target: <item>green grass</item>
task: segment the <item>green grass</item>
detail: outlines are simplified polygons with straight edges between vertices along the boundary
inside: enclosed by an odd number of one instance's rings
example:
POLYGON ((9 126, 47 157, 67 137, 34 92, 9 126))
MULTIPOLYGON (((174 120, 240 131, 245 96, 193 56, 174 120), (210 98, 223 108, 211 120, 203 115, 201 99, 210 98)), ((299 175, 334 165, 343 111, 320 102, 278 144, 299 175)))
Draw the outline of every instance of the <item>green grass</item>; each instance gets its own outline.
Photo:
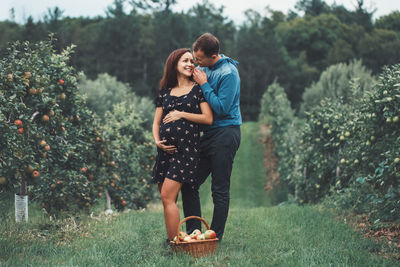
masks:
MULTIPOLYGON (((236 159, 231 181, 231 207, 224 238, 215 255, 196 259, 184 254, 171 254, 163 245, 165 234, 161 205, 155 204, 151 209, 142 212, 134 211, 118 214, 109 218, 100 212, 102 204, 94 211, 95 217, 83 216, 52 220, 42 214, 34 204, 30 209, 30 221, 28 225, 16 225, 13 221, 13 209, 4 207, 12 201, 1 201, 0 206, 2 222, 0 232, 0 266, 186 266, 190 265, 201 266, 395 266, 398 262, 378 256, 374 252, 379 250, 382 245, 364 238, 345 224, 337 220, 334 214, 318 206, 306 206, 300 207, 295 205, 275 206, 271 207, 263 189, 265 181, 262 165, 262 146, 258 144, 257 127, 256 123, 246 123, 242 128, 242 143, 236 159)), ((212 214, 212 201, 209 190, 210 181, 206 182, 201 191, 202 202, 205 220, 209 221, 212 214)))

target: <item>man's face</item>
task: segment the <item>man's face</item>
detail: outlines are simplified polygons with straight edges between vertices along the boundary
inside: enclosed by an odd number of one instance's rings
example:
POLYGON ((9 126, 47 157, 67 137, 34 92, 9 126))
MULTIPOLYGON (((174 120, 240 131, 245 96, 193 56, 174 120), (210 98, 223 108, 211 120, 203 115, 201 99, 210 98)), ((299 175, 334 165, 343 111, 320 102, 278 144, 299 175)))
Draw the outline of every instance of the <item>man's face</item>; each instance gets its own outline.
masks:
POLYGON ((214 65, 214 60, 216 56, 217 55, 212 55, 211 57, 207 57, 202 50, 201 51, 200 49, 194 52, 193 52, 195 63, 199 65, 201 67, 208 67, 214 65))

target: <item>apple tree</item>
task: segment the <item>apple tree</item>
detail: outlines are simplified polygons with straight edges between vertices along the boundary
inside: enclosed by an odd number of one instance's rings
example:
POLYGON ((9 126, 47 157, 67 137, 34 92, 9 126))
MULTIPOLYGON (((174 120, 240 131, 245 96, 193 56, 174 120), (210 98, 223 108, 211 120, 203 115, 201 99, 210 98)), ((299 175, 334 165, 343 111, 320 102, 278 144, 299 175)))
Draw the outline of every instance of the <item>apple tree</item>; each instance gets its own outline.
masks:
POLYGON ((98 156, 95 143, 89 141, 96 136, 96 124, 95 119, 85 105, 84 100, 77 93, 77 73, 69 64, 70 55, 73 51, 73 47, 68 47, 61 54, 55 53, 51 40, 32 44, 28 42, 17 42, 11 45, 6 56, 0 62, 0 102, 1 142, 5 145, 0 148, 1 177, 5 177, 6 181, 2 186, 13 192, 28 183, 27 192, 33 200, 39 201, 47 211, 72 210, 90 206, 97 201, 98 189, 96 180, 92 180, 87 176, 91 173, 96 173, 96 165, 91 164, 92 160, 98 156))

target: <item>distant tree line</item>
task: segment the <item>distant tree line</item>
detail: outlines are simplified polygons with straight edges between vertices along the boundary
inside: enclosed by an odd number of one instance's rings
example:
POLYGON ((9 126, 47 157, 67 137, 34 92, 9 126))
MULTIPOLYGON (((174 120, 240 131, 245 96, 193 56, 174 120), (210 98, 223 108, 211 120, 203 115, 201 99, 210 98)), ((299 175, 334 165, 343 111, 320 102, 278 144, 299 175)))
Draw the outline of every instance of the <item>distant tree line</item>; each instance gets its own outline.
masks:
POLYGON ((191 47, 192 42, 204 32, 211 32, 219 38, 222 44, 221 52, 239 61, 239 69, 241 76, 241 102, 242 113, 245 120, 256 120, 259 114, 261 97, 267 87, 275 81, 284 87, 293 108, 299 111, 304 90, 318 80, 321 73, 331 65, 343 62, 348 63, 358 58, 375 76, 383 66, 400 62, 400 12, 396 11, 375 20, 372 19, 374 11, 365 8, 363 0, 356 0, 357 6, 354 10, 350 10, 341 5, 329 5, 321 0, 299 0, 293 9, 286 14, 279 11, 268 9, 267 15, 255 10, 246 10, 246 20, 240 25, 236 25, 227 16, 223 7, 218 7, 207 0, 195 5, 186 12, 173 12, 172 7, 177 4, 175 0, 116 0, 107 10, 106 16, 72 18, 63 16, 63 11, 58 8, 51 9, 41 20, 35 21, 29 16, 24 25, 8 20, 0 22, 0 57, 4 55, 9 42, 17 40, 39 41, 47 38, 51 31, 57 36, 56 47, 61 50, 72 43, 77 45, 76 52, 72 59, 72 64, 85 73, 88 78, 95 79, 99 73, 107 73, 121 81, 129 83, 137 95, 153 97, 156 93, 166 57, 174 49, 181 47, 191 47), (131 12, 125 12, 126 3, 132 6, 131 12))

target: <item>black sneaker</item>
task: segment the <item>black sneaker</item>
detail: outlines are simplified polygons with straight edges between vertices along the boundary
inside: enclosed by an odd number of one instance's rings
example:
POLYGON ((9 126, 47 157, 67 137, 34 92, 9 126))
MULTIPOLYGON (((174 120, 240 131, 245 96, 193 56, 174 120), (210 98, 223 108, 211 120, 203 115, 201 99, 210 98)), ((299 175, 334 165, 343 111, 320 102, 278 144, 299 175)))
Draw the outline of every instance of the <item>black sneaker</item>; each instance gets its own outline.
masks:
POLYGON ((163 244, 164 248, 169 248, 170 246, 170 241, 172 241, 167 238, 165 242, 163 244))

